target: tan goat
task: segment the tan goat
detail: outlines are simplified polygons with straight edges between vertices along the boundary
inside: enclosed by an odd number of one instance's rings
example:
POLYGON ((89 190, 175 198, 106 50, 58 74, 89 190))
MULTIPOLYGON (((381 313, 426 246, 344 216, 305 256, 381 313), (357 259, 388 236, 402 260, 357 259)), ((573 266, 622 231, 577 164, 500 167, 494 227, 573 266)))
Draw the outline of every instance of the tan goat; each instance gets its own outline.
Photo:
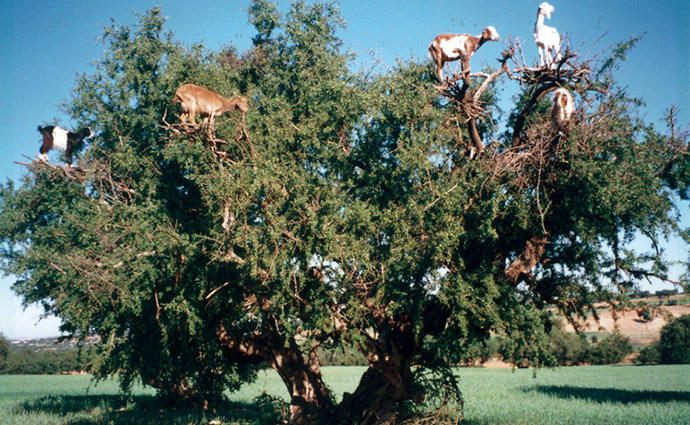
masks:
POLYGON ((223 114, 231 110, 238 110, 245 114, 248 110, 248 102, 243 96, 235 96, 229 99, 223 97, 209 90, 194 84, 184 84, 177 90, 173 99, 173 103, 180 103, 182 111, 180 115, 180 119, 185 129, 187 128, 187 118, 194 125, 196 125, 195 115, 198 114, 203 117, 205 121, 208 119, 209 125, 213 126, 215 117, 223 114))

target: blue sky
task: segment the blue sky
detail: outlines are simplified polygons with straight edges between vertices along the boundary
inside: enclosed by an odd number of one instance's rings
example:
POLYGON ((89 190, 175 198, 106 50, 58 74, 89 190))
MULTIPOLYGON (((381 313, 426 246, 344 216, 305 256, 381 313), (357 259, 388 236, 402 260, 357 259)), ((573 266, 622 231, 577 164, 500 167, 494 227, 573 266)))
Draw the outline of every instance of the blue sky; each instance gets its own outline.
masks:
MULTIPOLYGON (((104 1, 70 0, 4 0, 0 5, 0 63, 4 76, 0 81, 0 135, 0 181, 18 180, 25 171, 17 164, 38 153, 39 143, 38 125, 57 124, 72 130, 78 125, 68 120, 60 105, 68 101, 77 74, 91 72, 93 62, 103 56, 104 46, 96 41, 113 20, 119 25, 131 25, 139 21, 135 14, 159 5, 168 19, 166 28, 174 32, 175 39, 187 45, 202 42, 211 50, 232 44, 242 51, 248 49, 255 34, 246 16, 247 0, 216 0, 196 2, 176 0, 130 0, 104 1)), ((629 54, 618 79, 629 93, 646 101, 646 120, 660 126, 664 111, 674 104, 680 109, 680 123, 686 126, 690 123, 690 4, 687 0, 635 1, 623 0, 549 0, 556 10, 545 24, 556 27, 584 57, 589 57, 630 36, 644 35, 643 41, 629 54)), ((521 39, 526 60, 536 62, 537 52, 532 35, 539 0, 428 1, 398 0, 357 1, 342 0, 339 5, 348 27, 340 33, 345 48, 359 56, 358 66, 374 67, 378 62, 369 52, 391 67, 397 58, 427 60, 427 47, 438 33, 480 33, 483 27, 493 25, 501 35, 501 41, 484 45, 472 59, 473 68, 477 69, 499 57, 508 36, 521 39)), ((49 318, 38 321, 42 311, 36 306, 22 307, 21 302, 11 291, 12 277, 0 278, 0 333, 10 338, 58 336, 59 319, 49 318)), ((687 254, 679 243, 669 242, 669 253, 685 258, 687 254)), ((503 96, 509 100, 516 83, 506 83, 503 96)), ((279 9, 284 12, 289 8, 289 1, 278 1, 279 9)), ((690 225, 686 205, 683 214, 686 225, 690 225)))

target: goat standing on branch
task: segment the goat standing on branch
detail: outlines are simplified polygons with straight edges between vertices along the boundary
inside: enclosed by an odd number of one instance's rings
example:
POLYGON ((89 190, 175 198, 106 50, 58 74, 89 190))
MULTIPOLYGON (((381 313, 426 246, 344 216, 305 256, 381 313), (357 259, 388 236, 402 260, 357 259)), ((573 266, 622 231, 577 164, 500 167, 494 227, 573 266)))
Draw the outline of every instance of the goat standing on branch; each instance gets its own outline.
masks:
POLYGON ((42 135, 42 145, 39 151, 39 158, 46 162, 48 161, 47 154, 53 147, 65 151, 65 157, 68 165, 71 165, 73 153, 82 145, 84 139, 94 137, 94 134, 89 127, 85 127, 74 133, 68 131, 58 126, 48 126, 44 127, 38 126, 38 130, 42 135))
POLYGON ((547 66, 551 66, 560 59, 560 45, 561 41, 557 30, 552 27, 544 25, 544 17, 550 19, 551 13, 555 11, 554 7, 546 2, 542 2, 538 8, 537 19, 534 30, 534 38, 538 48, 539 58, 539 65, 542 67, 547 66), (555 60, 551 55, 552 50, 555 55, 555 60))
POLYGON ((476 50, 488 41, 499 41, 499 35, 492 25, 483 29, 482 35, 474 36, 467 34, 441 34, 436 36, 429 47, 429 55, 435 62, 437 66, 437 74, 439 82, 443 83, 443 79, 442 70, 445 63, 452 61, 461 60, 462 68, 462 72, 469 76, 469 60, 476 50))
POLYGON ((208 121, 209 125, 213 126, 214 118, 231 110, 239 110, 244 115, 248 110, 248 102, 243 96, 235 96, 229 99, 223 97, 209 90, 194 84, 184 84, 177 90, 173 99, 173 104, 180 103, 182 111, 180 118, 184 128, 187 129, 187 119, 189 118, 192 124, 196 125, 195 115, 198 114, 208 121))
POLYGON ((558 131, 566 127, 571 118, 574 111, 574 103, 572 94, 566 88, 560 88, 555 90, 553 99, 554 105, 551 114, 552 125, 558 131))

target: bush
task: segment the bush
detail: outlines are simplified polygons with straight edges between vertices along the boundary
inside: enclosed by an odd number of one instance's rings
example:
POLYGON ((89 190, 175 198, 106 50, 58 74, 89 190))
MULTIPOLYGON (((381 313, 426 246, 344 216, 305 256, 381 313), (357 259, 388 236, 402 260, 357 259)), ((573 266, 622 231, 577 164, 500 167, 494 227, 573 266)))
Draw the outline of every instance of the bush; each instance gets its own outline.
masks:
POLYGON ((635 359, 635 363, 642 364, 655 364, 660 362, 659 342, 654 342, 641 349, 638 356, 635 359))
POLYGON ((550 333, 551 345, 551 349, 557 365, 562 366, 569 366, 581 364, 587 361, 587 356, 589 348, 589 344, 584 336, 566 332, 563 328, 561 323, 554 327, 550 333))
POLYGON ((631 353, 633 349, 629 338, 616 331, 602 340, 598 344, 591 346, 587 356, 589 363, 597 365, 614 364, 621 362, 625 357, 627 355, 631 353))
POLYGON ((660 363, 669 364, 690 364, 690 315, 684 315, 672 320, 663 327, 661 331, 660 340, 658 345, 659 349, 659 357, 660 363))
POLYGON ((589 345, 583 335, 566 332, 561 318, 553 317, 545 324, 546 336, 544 340, 545 346, 539 348, 523 340, 512 340, 504 337, 500 339, 499 352, 505 361, 513 364, 518 367, 529 367, 536 366, 545 367, 568 366, 585 363, 587 359, 587 352, 589 345))
POLYGON ((8 357, 10 349, 10 344, 2 334, 0 334, 0 367, 7 357, 8 357))
POLYGON ((461 362, 462 365, 471 366, 478 363, 480 364, 485 362, 496 356, 500 352, 501 341, 497 338, 491 338, 489 339, 475 342, 467 346, 461 362))

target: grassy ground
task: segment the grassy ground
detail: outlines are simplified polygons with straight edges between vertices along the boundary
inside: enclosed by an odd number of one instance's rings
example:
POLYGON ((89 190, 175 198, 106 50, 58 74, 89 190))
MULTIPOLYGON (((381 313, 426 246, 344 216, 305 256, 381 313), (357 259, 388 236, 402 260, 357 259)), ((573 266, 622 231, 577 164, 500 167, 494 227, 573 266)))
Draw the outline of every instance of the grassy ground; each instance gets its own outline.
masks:
MULTIPOLYGON (((502 424, 690 424, 690 365, 680 366, 592 366, 538 371, 535 379, 531 370, 515 370, 458 369, 465 401, 465 425, 502 424)), ((277 424, 281 416, 270 402, 257 402, 254 398, 263 392, 285 399, 285 390, 277 376, 270 372, 261 375, 260 379, 233 396, 231 405, 219 412, 205 414, 187 410, 166 410, 159 406, 151 390, 136 388, 130 397, 118 396, 116 381, 103 382, 94 387, 88 376, 0 376, 0 424, 67 424, 72 425, 119 424, 208 424, 212 421, 224 424, 277 424)), ((364 368, 331 367, 323 369, 326 381, 339 398, 343 391, 353 391, 364 368)))
POLYGON ((564 368, 538 371, 536 379, 532 377, 532 372, 528 370, 487 370, 477 369, 461 370, 461 384, 465 399, 465 424, 636 424, 690 424, 690 365, 682 366, 597 366, 564 368))

